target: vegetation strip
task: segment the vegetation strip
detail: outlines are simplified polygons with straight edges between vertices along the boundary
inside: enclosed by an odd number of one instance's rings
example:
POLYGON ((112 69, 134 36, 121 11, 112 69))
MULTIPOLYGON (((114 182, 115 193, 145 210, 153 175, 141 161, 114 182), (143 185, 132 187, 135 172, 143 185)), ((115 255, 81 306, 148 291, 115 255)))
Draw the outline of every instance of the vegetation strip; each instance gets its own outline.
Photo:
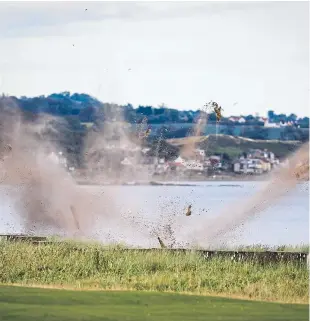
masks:
POLYGON ((54 285, 101 289, 122 289, 152 291, 184 292, 195 294, 203 294, 214 293, 220 295, 228 295, 245 297, 258 300, 275 301, 294 303, 307 303, 309 298, 308 270, 306 265, 290 262, 266 263, 262 264, 256 261, 233 261, 229 258, 223 258, 217 257, 207 260, 196 252, 178 252, 162 250, 148 251, 131 250, 127 251, 117 248, 106 248, 100 251, 97 245, 84 245, 79 252, 71 249, 78 245, 73 243, 52 244, 44 246, 37 246, 21 242, 3 242, 0 247, 0 283, 5 284, 54 285))
MULTIPOLYGON (((261 263, 270 262, 297 262, 303 264, 307 264, 309 251, 307 246, 291 248, 283 246, 278 248, 277 250, 256 246, 258 247, 249 247, 241 248, 238 250, 211 250, 195 249, 194 251, 206 259, 210 259, 215 257, 224 258, 229 258, 235 261, 257 261, 261 263)), ((44 245, 44 246, 64 243, 68 244, 68 241, 57 241, 49 240, 49 238, 40 236, 14 235, 0 235, 0 239, 11 242, 26 242, 33 245, 44 245)), ((153 248, 142 248, 138 249, 130 248, 119 248, 119 250, 126 251, 141 251, 145 252, 150 251, 158 251, 161 249, 153 248)), ((165 249, 166 250, 176 252, 191 252, 194 250, 186 249, 165 249)), ((83 245, 71 247, 71 250, 81 251, 83 249, 83 245)), ((98 250, 101 251, 105 249, 102 245, 98 245, 98 250)))

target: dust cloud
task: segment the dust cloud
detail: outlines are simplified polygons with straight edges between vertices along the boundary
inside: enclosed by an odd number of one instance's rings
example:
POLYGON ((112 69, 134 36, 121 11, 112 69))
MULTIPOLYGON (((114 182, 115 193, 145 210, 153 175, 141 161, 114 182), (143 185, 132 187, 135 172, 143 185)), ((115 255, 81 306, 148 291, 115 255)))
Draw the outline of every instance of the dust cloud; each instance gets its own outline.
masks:
POLYGON ((196 125, 194 127, 188 138, 188 142, 184 145, 180 151, 180 154, 186 158, 194 159, 195 155, 195 150, 196 146, 195 142, 195 138, 201 136, 207 125, 208 119, 208 108, 211 104, 207 104, 202 110, 200 110, 196 125))
MULTIPOLYGON (((26 121, 18 108, 10 99, 2 99, 0 105, 0 185, 13 187, 10 196, 22 221, 26 233, 49 235, 60 235, 67 238, 96 239, 107 243, 127 240, 129 244, 134 240, 137 246, 148 241, 151 246, 159 246, 157 239, 160 238, 168 247, 209 246, 226 238, 227 234, 265 209, 295 187, 299 180, 298 175, 306 175, 309 168, 309 144, 305 145, 291 157, 289 166, 281 169, 278 173, 274 173, 266 187, 246 202, 239 202, 235 206, 225 209, 221 215, 212 221, 208 220, 196 226, 186 235, 181 234, 182 227, 188 220, 184 213, 176 213, 174 204, 163 209, 159 222, 151 222, 138 213, 138 204, 132 204, 132 213, 121 213, 116 205, 123 196, 116 185, 124 180, 150 180, 150 174, 146 167, 139 167, 147 121, 142 121, 138 137, 131 134, 120 110, 108 110, 109 115, 103 115, 104 119, 114 119, 90 132, 85 140, 84 149, 85 170, 87 178, 100 183, 111 180, 117 183, 112 189, 107 188, 103 190, 81 187, 65 169, 54 162, 51 153, 60 150, 53 138, 64 120, 46 115, 39 115, 35 121, 26 121), (121 165, 124 158, 132 166, 121 165), (300 165, 304 165, 302 172, 300 165)), ((207 113, 202 113, 193 134, 198 137, 207 123, 207 113)), ((194 144, 190 143, 183 151, 187 156, 194 151, 194 144)))
MULTIPOLYGON (((0 158, 1 185, 14 188, 10 190, 10 196, 20 217, 26 233, 34 233, 44 235, 60 235, 65 237, 92 238, 95 230, 102 228, 101 238, 106 240, 109 236, 106 227, 116 225, 125 227, 130 230, 120 214, 115 209, 114 204, 120 196, 115 189, 111 195, 107 190, 95 193, 84 188, 77 184, 70 174, 62 167, 53 161, 52 152, 57 153, 59 148, 53 139, 53 134, 57 133, 59 126, 64 120, 46 115, 40 115, 35 121, 27 122, 17 106, 9 99, 2 99, 0 109, 0 158), (98 227, 98 220, 100 220, 101 227, 98 227)), ((117 126, 117 131, 113 128, 106 127, 104 131, 92 132, 85 145, 86 168, 97 168, 103 160, 100 153, 109 144, 117 143, 120 148, 129 142, 121 126, 117 126)), ((109 156, 106 161, 110 164, 118 164, 119 153, 104 153, 109 156)), ((116 177, 119 169, 112 167, 112 171, 106 171, 104 178, 116 177)))

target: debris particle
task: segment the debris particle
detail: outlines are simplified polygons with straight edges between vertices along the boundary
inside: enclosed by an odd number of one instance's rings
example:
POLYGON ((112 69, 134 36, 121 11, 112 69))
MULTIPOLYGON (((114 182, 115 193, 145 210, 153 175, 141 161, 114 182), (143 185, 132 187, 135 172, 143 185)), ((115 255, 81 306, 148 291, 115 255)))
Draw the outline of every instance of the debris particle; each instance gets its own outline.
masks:
POLYGON ((186 216, 191 216, 192 213, 191 210, 192 205, 189 205, 186 212, 186 216))
POLYGON ((78 230, 80 230, 80 228, 78 220, 77 220, 75 207, 71 205, 70 208, 73 218, 73 219, 78 230))
POLYGON ((151 131, 151 130, 152 129, 148 128, 145 133, 145 137, 148 137, 151 131))
POLYGON ((160 244, 161 248, 166 248, 165 244, 163 242, 160 238, 161 237, 157 237, 160 244))

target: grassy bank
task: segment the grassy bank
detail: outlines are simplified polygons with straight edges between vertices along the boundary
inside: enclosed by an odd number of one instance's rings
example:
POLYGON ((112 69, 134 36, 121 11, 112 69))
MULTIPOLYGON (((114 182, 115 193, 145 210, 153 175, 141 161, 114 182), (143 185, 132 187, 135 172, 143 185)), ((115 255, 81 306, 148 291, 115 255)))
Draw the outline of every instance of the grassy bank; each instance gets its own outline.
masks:
POLYGON ((269 140, 257 140, 249 139, 244 137, 232 136, 219 134, 217 135, 212 135, 192 137, 187 137, 176 139, 168 139, 167 142, 179 148, 183 148, 183 147, 191 142, 196 144, 201 148, 207 151, 208 154, 212 154, 219 153, 219 154, 226 153, 232 158, 239 156, 241 153, 250 151, 248 149, 267 149, 273 152, 277 157, 281 158, 285 158, 289 156, 289 154, 297 150, 302 144, 298 141, 291 141, 269 140))
POLYGON ((233 262, 228 259, 214 259, 207 261, 196 253, 173 253, 166 251, 150 251, 146 252, 136 251, 125 251, 115 248, 101 250, 94 245, 85 245, 79 250, 74 250, 77 244, 72 243, 54 244, 42 246, 37 246, 25 243, 17 243, 1 242, 0 247, 0 283, 4 284, 45 285, 64 285, 79 288, 112 289, 183 292, 195 294, 216 294, 226 296, 235 296, 260 300, 308 303, 308 268, 292 263, 283 263, 263 265, 252 262, 233 262))
POLYGON ((237 300, 214 297, 204 297, 162 293, 130 292, 98 292, 53 290, 15 287, 0 287, 0 319, 9 321, 82 321, 124 321, 174 321, 211 320, 234 321, 308 321, 308 305, 298 305, 258 302, 237 300))

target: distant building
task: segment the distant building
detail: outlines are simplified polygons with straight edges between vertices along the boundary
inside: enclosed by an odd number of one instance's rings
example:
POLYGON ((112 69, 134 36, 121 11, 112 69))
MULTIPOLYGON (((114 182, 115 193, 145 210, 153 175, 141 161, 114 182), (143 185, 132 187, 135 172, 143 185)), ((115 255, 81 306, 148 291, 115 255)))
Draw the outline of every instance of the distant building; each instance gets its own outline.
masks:
POLYGON ((205 151, 201 149, 196 149, 196 153, 200 155, 201 156, 205 157, 205 151))
POLYGON ((52 152, 46 157, 55 164, 60 165, 66 168, 67 166, 67 159, 64 157, 62 152, 58 152, 58 154, 54 153, 56 152, 52 152))
POLYGON ((264 170, 263 169, 263 164, 261 160, 257 159, 244 159, 246 160, 236 161, 234 164, 234 172, 238 173, 249 174, 262 174, 264 170))
POLYGON ((195 160, 198 161, 203 162, 205 159, 205 151, 202 149, 195 149, 194 154, 195 160))
POLYGON ((275 123, 270 123, 268 119, 264 122, 264 127, 271 128, 280 128, 280 125, 275 123))
POLYGON ((270 170, 279 163, 279 160, 275 158, 274 153, 267 150, 252 149, 247 152, 246 157, 241 157, 233 163, 233 171, 237 173, 241 173, 248 174, 252 173, 255 174, 260 174, 271 171, 270 170))
POLYGON ((244 123, 246 122, 245 118, 241 117, 238 117, 232 116, 227 119, 231 122, 238 123, 244 123))
POLYGON ((257 120, 260 122, 266 123, 264 122, 268 121, 268 118, 262 117, 261 117, 257 120))
POLYGON ((178 156, 177 159, 175 159, 172 163, 175 165, 185 165, 186 162, 185 159, 184 159, 180 156, 178 156))
POLYGON ((186 169, 192 171, 203 171, 204 169, 204 167, 202 163, 195 161, 187 161, 185 165, 186 169))
POLYGON ((220 163, 221 161, 221 157, 216 155, 213 155, 209 157, 209 161, 211 164, 211 166, 213 166, 220 163))

